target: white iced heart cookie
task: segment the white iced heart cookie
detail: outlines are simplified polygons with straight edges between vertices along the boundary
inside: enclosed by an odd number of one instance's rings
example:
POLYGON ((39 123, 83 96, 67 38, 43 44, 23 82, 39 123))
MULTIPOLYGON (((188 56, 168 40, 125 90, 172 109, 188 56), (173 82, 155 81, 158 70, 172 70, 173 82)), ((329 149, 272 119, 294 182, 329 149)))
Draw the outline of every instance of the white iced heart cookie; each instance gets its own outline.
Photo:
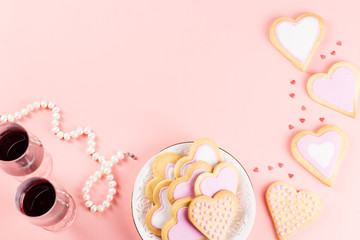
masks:
POLYGON ((302 71, 305 71, 323 36, 325 31, 325 24, 322 18, 318 15, 309 13, 310 14, 305 14, 294 20, 290 18, 281 18, 276 20, 273 24, 270 30, 270 40, 275 47, 298 68, 302 71))

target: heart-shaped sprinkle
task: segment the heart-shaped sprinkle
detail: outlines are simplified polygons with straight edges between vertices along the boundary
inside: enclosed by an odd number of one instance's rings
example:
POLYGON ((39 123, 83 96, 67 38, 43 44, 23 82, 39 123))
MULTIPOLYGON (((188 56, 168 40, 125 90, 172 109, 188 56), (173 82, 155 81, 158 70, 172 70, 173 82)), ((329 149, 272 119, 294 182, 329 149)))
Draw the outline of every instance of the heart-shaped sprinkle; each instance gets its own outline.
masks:
POLYGON ((311 98, 315 101, 321 104, 337 111, 351 117, 355 118, 356 114, 356 108, 360 85, 360 72, 357 67, 350 63, 344 62, 338 62, 332 66, 327 74, 322 73, 316 74, 310 77, 307 84, 307 90, 311 98))
POLYGON ((294 81, 293 79, 290 83, 293 85, 297 84, 296 83, 295 79, 294 81))
POLYGON ((189 209, 189 218, 195 227, 205 235, 208 239, 213 240, 223 240, 226 236, 229 229, 236 215, 239 204, 236 195, 230 191, 225 190, 217 192, 213 198, 204 195, 194 198, 190 204, 189 209))
POLYGON ((255 172, 259 172, 259 168, 257 167, 256 167, 252 170, 255 172))
POLYGON ((284 182, 274 182, 268 189, 266 193, 266 201, 278 236, 280 240, 287 238, 294 233, 300 230, 304 227, 309 224, 319 216, 323 208, 321 200, 315 193, 308 191, 303 191, 297 192, 296 189, 289 184, 284 182))
POLYGON ((323 121, 324 123, 325 119, 324 117, 320 117, 319 119, 322 123, 323 121))
POLYGON ((283 163, 279 162, 278 164, 279 168, 281 168, 285 165, 283 163))
POLYGON ((306 111, 308 109, 304 106, 302 106, 301 109, 302 111, 306 111))
POLYGON ((294 127, 293 125, 289 124, 289 126, 288 126, 291 131, 294 127))
POLYGON ((334 50, 329 54, 333 55, 337 54, 336 53, 334 50))
POLYGON ((289 173, 288 175, 290 179, 294 177, 294 174, 289 173))
POLYGON ((290 93, 289 95, 292 99, 293 97, 294 99, 295 95, 294 93, 290 93))
POLYGON ((343 45, 342 44, 342 43, 343 42, 339 41, 335 43, 339 46, 343 45))
POLYGON ((323 58, 323 61, 326 57, 327 56, 322 54, 320 56, 322 60, 323 58))
POLYGON ((270 171, 274 169, 273 168, 270 164, 268 167, 269 172, 270 171))
POLYGON ((305 120, 304 118, 300 118, 299 120, 302 124, 303 122, 304 124, 305 120))

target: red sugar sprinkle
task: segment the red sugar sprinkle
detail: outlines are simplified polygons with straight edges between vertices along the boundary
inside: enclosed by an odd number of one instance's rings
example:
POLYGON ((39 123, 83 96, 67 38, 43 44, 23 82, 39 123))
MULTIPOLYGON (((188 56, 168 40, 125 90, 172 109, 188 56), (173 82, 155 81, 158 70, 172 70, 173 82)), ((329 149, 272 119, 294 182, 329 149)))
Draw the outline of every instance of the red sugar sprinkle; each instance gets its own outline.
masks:
POLYGON ((334 50, 329 54, 333 55, 337 54, 336 53, 334 50))
POLYGON ((318 119, 322 122, 326 121, 325 120, 325 119, 326 118, 322 117, 318 119))
POLYGON ((301 109, 302 110, 304 111, 308 109, 304 106, 302 106, 301 109))
POLYGON ((342 43, 343 42, 339 41, 335 43, 339 46, 343 45, 342 44, 342 43))
POLYGON ((259 172, 259 170, 256 166, 253 170, 255 172, 259 172))
POLYGON ((279 162, 278 165, 281 169, 284 165, 283 163, 279 162))
POLYGON ((290 93, 289 95, 292 99, 293 97, 294 99, 295 95, 294 93, 290 93))
POLYGON ((303 118, 301 118, 299 119, 301 123, 304 123, 305 121, 305 119, 303 118))
POLYGON ((269 165, 268 168, 269 172, 270 171, 274 168, 273 167, 269 165))
POLYGON ((326 57, 327 56, 322 54, 320 55, 321 59, 325 59, 326 57))
POLYGON ((294 129, 294 126, 290 124, 288 125, 290 126, 288 126, 290 130, 294 129))
POLYGON ((297 84, 296 83, 295 79, 294 81, 293 79, 290 83, 293 85, 297 84))
POLYGON ((290 179, 293 178, 294 174, 289 173, 288 175, 290 179))

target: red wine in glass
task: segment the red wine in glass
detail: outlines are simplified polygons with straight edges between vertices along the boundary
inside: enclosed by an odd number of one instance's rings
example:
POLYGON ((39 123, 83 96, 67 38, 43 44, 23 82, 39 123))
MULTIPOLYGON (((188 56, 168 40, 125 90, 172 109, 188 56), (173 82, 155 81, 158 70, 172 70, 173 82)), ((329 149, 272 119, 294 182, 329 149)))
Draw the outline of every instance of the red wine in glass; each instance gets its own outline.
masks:
POLYGON ((51 231, 59 231, 64 229, 72 223, 75 213, 75 204, 71 196, 63 189, 59 185, 55 185, 53 181, 51 183, 48 179, 35 177, 34 178, 30 178, 21 183, 17 190, 15 198, 15 202, 19 211, 26 216, 30 222, 51 231))
POLYGON ((51 169, 52 164, 50 155, 44 150, 43 146, 39 140, 24 129, 21 125, 14 123, 4 123, 0 125, 0 167, 6 172, 11 175, 16 176, 19 180, 23 180, 28 177, 35 176, 40 176, 44 177, 48 175, 51 169))

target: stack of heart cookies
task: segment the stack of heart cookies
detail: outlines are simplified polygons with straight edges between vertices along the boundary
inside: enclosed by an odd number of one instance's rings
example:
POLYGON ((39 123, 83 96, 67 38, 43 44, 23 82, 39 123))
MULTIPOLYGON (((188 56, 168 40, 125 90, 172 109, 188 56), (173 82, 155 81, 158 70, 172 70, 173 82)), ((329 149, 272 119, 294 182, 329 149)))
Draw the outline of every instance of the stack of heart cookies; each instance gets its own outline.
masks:
POLYGON ((206 239, 221 240, 225 238, 238 211, 239 207, 239 203, 236 193, 240 181, 239 173, 235 166, 229 162, 224 162, 221 154, 219 148, 213 140, 207 138, 203 138, 194 142, 190 147, 189 154, 183 157, 175 153, 171 152, 163 153, 157 156, 152 164, 154 178, 146 185, 146 196, 154 204, 148 212, 146 216, 146 225, 151 232, 165 240, 179 240, 185 239, 189 240, 206 239))

